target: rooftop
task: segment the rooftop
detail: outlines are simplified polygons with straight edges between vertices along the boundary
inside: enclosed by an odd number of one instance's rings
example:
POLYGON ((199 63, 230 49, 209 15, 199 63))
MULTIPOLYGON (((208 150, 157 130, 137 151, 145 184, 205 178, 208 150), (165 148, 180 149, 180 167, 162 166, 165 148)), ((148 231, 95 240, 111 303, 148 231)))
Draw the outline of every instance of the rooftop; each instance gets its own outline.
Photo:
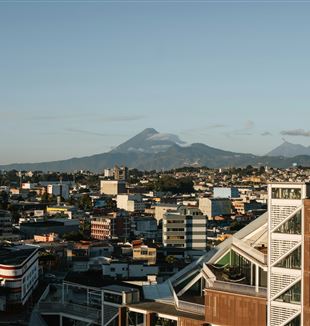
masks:
POLYGON ((188 318, 196 320, 200 320, 202 321, 205 319, 203 315, 190 313, 176 309, 174 305, 160 302, 151 301, 147 301, 141 303, 128 305, 129 308, 134 308, 144 310, 151 312, 154 312, 172 316, 188 318))
POLYGON ((0 247, 0 265, 20 265, 27 259, 36 251, 38 250, 38 247, 32 246, 24 246, 26 245, 18 247, 20 246, 11 247, 0 247), (25 247, 30 247, 28 248, 25 247))

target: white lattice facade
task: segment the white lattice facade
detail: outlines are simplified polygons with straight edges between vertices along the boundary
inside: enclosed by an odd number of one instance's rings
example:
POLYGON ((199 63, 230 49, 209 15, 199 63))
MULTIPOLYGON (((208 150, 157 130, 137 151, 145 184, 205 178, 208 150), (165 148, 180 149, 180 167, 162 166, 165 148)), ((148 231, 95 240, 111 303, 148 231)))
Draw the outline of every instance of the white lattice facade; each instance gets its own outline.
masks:
POLYGON ((303 282, 302 278, 303 262, 303 200, 306 196, 309 185, 301 183, 283 183, 269 185, 268 194, 269 198, 268 223, 268 301, 268 325, 273 326, 302 325, 302 300, 303 282))

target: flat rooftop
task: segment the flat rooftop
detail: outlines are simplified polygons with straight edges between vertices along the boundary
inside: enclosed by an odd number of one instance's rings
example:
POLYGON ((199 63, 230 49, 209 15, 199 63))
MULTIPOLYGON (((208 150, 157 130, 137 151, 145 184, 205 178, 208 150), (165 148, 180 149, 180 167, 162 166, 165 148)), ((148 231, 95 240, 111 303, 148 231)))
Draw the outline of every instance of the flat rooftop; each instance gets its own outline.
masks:
POLYGON ((21 246, 23 247, 19 249, 15 247, 12 248, 8 247, 9 248, 4 247, 0 247, 0 265, 20 265, 30 256, 36 251, 39 249, 37 247, 29 248, 25 248, 25 246, 21 246))

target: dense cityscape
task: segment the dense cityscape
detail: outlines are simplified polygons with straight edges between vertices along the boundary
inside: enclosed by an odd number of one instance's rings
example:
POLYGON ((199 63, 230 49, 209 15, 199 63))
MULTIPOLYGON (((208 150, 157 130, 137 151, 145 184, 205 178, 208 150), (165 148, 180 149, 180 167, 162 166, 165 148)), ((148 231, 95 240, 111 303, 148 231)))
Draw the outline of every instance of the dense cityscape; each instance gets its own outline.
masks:
POLYGON ((0 0, 0 264, 0 325, 11 326, 310 326, 310 139, 309 116, 310 0, 0 0))
POLYGON ((307 182, 310 177, 310 168, 296 167, 284 169, 248 166, 244 168, 212 169, 205 167, 186 167, 162 172, 138 170, 116 165, 97 174, 87 171, 64 173, 33 171, 2 171, 0 175, 1 251, 0 259, 1 283, 1 320, 9 324, 52 325, 214 325, 248 325, 252 321, 256 325, 266 325, 267 311, 270 305, 270 325, 276 325, 290 319, 286 325, 300 325, 301 284, 300 265, 302 252, 306 253, 307 248, 300 245, 301 219, 309 218, 301 212, 308 201, 302 201, 309 193, 307 182), (268 216, 279 219, 280 231, 293 239, 286 244, 268 244, 268 216), (268 248, 273 251, 280 268, 274 272, 267 259, 268 248), (269 291, 283 293, 271 303, 267 302, 269 291), (280 311, 282 302, 291 304, 291 315, 280 311), (279 217, 270 216, 270 200, 280 207, 275 210, 279 217), (267 274, 281 271, 280 280, 268 280, 267 274), (283 277, 287 268, 291 276, 284 282, 283 277), (235 314, 239 316, 237 323, 230 317, 235 314), (215 308, 217 300, 221 300, 221 306, 215 308), (231 305, 229 309, 223 305, 227 301, 231 305), (239 306, 246 303, 243 313, 239 306), (276 195, 273 189, 280 189, 276 195))

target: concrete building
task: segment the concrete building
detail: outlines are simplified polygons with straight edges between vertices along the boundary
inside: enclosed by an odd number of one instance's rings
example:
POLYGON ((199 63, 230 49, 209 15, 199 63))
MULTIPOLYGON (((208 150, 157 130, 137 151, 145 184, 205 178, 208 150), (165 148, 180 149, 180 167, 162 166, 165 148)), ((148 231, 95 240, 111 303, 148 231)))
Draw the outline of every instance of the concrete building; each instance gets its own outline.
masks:
POLYGON ((163 245, 169 247, 178 247, 186 249, 191 249, 202 250, 206 248, 207 242, 207 219, 198 208, 194 207, 179 206, 176 210, 172 210, 168 211, 164 214, 163 221, 163 228, 162 232, 163 241, 163 245))
POLYGON ((123 209, 129 212, 143 212, 145 209, 145 205, 142 200, 142 196, 139 194, 119 194, 121 195, 117 195, 117 208, 119 209, 123 209))
POLYGON ((231 214, 231 201, 227 198, 199 198, 199 208, 204 215, 207 215, 208 219, 211 219, 216 216, 230 216, 231 214))
POLYGON ((103 240, 111 238, 111 219, 109 218, 99 217, 97 218, 93 218, 91 221, 91 237, 94 239, 103 240))
POLYGON ((238 188, 234 187, 214 187, 213 190, 213 197, 216 198, 238 198, 240 195, 238 188))
POLYGON ((5 311, 8 305, 16 304, 20 304, 24 305, 35 289, 38 283, 38 257, 39 247, 30 245, 14 245, 12 246, 0 247, 0 274, 1 276, 0 289, 7 289, 4 301, 2 297, 2 302, 1 307, 5 311))
POLYGON ((159 203, 154 206, 155 208, 155 217, 158 223, 162 220, 165 213, 169 210, 173 210, 177 208, 177 204, 176 204, 159 203))
POLYGON ((126 193, 126 185, 125 181, 113 180, 101 180, 100 183, 100 192, 101 194, 112 195, 116 195, 124 193, 126 193))

